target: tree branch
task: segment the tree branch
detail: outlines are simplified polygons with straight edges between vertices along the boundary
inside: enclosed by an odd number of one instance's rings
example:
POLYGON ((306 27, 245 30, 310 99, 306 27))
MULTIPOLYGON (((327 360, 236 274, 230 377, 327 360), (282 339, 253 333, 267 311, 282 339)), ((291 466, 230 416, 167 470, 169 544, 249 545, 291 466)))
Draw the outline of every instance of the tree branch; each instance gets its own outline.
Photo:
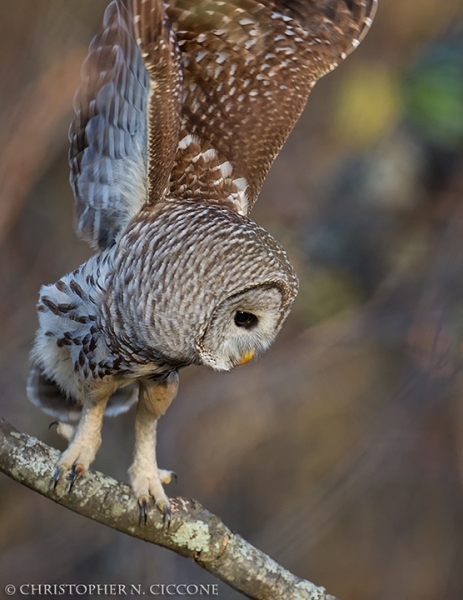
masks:
POLYGON ((74 484, 71 492, 67 493, 59 487, 55 491, 50 484, 59 452, 27 434, 19 433, 8 422, 0 418, 0 470, 15 480, 70 510, 134 537, 165 547, 193 560, 208 571, 235 589, 255 600, 337 600, 322 588, 294 576, 262 552, 251 545, 224 525, 218 517, 210 513, 195 501, 177 498, 171 500, 172 520, 168 530, 163 526, 161 515, 153 508, 147 524, 139 524, 138 506, 129 486, 96 471, 90 471, 74 484))

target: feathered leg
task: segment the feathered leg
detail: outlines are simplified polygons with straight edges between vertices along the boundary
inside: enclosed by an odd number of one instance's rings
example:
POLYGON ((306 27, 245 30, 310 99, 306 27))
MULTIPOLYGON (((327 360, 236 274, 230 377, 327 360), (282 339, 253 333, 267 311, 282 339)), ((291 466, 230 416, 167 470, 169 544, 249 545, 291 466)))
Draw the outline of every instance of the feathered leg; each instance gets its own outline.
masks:
POLYGON ((163 382, 141 382, 135 422, 135 444, 134 459, 129 471, 131 485, 140 505, 140 516, 146 521, 150 496, 155 498, 156 505, 163 515, 164 520, 167 524, 170 519, 170 507, 168 498, 164 491, 162 484, 169 483, 172 477, 172 472, 158 469, 156 457, 156 422, 164 414, 177 392, 178 386, 178 375, 175 371, 163 382))
POLYGON ((97 391, 93 391, 88 394, 83 404, 82 414, 78 425, 68 447, 63 453, 57 463, 57 467, 52 481, 56 485, 59 480, 65 471, 69 471, 68 480, 71 488, 75 481, 89 468, 95 457, 101 442, 101 432, 105 408, 109 398, 113 390, 102 389, 97 391))

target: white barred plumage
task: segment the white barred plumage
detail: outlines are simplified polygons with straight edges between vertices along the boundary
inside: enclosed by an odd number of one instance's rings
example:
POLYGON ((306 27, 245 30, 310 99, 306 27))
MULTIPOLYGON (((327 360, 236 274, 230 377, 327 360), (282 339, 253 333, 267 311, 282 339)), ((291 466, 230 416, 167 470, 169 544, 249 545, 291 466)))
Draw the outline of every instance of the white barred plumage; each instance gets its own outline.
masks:
POLYGON ((170 504, 161 484, 169 481, 172 473, 157 468, 155 449, 155 425, 177 392, 179 369, 193 363, 227 371, 267 349, 279 331, 298 290, 297 278, 282 247, 266 232, 248 218, 270 166, 298 118, 316 81, 337 66, 360 42, 372 22, 377 0, 169 0, 113 0, 106 10, 102 33, 93 39, 82 71, 83 83, 75 98, 76 116, 70 128, 71 183, 76 198, 77 233, 100 252, 55 284, 42 287, 38 307, 40 323, 34 348, 27 392, 32 402, 60 421, 59 429, 71 442, 57 464, 55 484, 66 474, 70 485, 91 465, 100 444, 103 415, 124 412, 137 401, 135 457, 130 472, 131 483, 145 518, 151 495, 167 520, 170 504))

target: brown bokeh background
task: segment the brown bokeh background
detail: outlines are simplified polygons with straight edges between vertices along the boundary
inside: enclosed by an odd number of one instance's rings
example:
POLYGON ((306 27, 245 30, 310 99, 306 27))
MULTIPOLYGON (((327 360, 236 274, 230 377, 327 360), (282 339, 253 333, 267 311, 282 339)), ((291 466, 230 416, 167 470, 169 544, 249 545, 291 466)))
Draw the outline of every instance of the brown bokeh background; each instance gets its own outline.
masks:
MULTIPOLYGON (((463 408, 461 367, 463 314, 463 0, 381 0, 374 26, 360 48, 341 66, 316 86, 308 107, 272 169, 253 215, 286 246, 301 278, 301 293, 281 336, 264 357, 227 375, 191 367, 181 373, 180 393, 159 426, 160 465, 177 471, 180 483, 168 493, 196 498, 234 529, 298 575, 318 583, 343 600, 458 600, 463 598, 463 408)), ((53 282, 86 259, 91 251, 72 234, 72 193, 68 184, 67 129, 72 116, 72 101, 88 43, 98 29, 106 2, 98 0, 0 0, 0 414, 18 428, 62 449, 63 443, 48 426, 50 420, 25 400, 29 351, 36 326, 35 304, 40 284, 53 282)), ((184 559, 81 518, 0 475, 0 598, 7 583, 135 583, 211 583, 212 577, 184 559)), ((104 424, 104 441, 94 467, 125 481, 133 445, 133 413, 104 424)), ((219 598, 226 600, 242 597, 219 582, 219 598)))

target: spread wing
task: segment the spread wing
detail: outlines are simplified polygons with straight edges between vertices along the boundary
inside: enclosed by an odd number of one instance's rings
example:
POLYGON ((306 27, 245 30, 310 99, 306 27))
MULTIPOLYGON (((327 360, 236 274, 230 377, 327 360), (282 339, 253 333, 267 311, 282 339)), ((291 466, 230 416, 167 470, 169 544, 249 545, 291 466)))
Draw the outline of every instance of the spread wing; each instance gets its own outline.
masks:
POLYGON ((95 247, 105 248, 114 242, 133 216, 148 202, 155 202, 167 189, 178 142, 181 78, 176 44, 160 0, 151 0, 149 4, 135 2, 135 19, 131 0, 113 0, 106 9, 102 32, 92 40, 87 58, 82 67, 82 86, 77 92, 74 104, 76 115, 69 132, 70 144, 69 160, 71 169, 70 178, 76 201, 76 227, 78 235, 95 247), (143 49, 143 58, 138 47, 136 36, 143 49))
POLYGON ((167 12, 175 29, 181 53, 184 82, 181 133, 170 185, 172 196, 226 202, 241 214, 249 214, 271 165, 305 106, 310 91, 318 79, 333 69, 358 45, 370 26, 378 0, 170 0, 167 12))
POLYGON ((154 204, 167 193, 174 197, 224 202, 241 214, 249 214, 271 165, 302 111, 310 91, 317 80, 333 69, 358 45, 370 26, 376 7, 376 0, 171 0, 165 9, 161 0, 112 0, 105 13, 103 32, 94 38, 82 70, 83 83, 75 98, 76 117, 70 128, 70 148, 71 182, 76 200, 77 233, 95 247, 105 248, 114 242, 132 218, 148 203, 154 204))

